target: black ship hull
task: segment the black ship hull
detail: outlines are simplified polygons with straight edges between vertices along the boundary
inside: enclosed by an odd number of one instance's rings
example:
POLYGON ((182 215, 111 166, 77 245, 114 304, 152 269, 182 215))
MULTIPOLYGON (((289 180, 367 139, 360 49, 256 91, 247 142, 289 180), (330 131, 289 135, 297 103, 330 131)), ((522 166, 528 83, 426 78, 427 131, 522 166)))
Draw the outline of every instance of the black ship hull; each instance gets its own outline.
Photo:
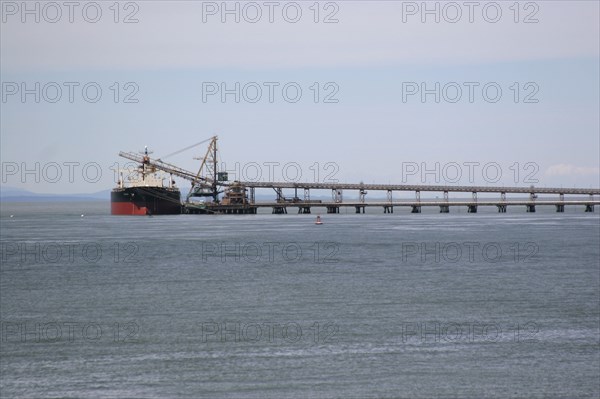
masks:
POLYGON ((111 215, 165 215, 180 214, 182 210, 179 190, 175 188, 155 187, 129 187, 125 188, 115 188, 111 193, 111 215))

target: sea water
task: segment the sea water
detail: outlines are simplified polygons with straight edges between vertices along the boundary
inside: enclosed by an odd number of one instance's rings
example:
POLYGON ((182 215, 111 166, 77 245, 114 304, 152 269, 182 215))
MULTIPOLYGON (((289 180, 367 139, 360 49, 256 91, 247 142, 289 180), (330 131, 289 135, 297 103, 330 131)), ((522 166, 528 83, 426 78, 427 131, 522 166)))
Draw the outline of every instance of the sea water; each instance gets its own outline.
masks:
POLYGON ((326 398, 600 397, 599 305, 600 301, 600 213, 584 213, 580 206, 558 214, 548 207, 531 214, 520 208, 510 208, 505 215, 488 208, 472 215, 453 207, 450 214, 440 214, 431 209, 412 215, 407 208, 395 208, 395 214, 383 214, 382 209, 369 209, 367 214, 321 214, 324 225, 314 225, 315 215, 187 215, 140 217, 110 216, 107 203, 78 202, 41 204, 1 204, 0 333, 0 397, 155 398, 179 397, 326 398))

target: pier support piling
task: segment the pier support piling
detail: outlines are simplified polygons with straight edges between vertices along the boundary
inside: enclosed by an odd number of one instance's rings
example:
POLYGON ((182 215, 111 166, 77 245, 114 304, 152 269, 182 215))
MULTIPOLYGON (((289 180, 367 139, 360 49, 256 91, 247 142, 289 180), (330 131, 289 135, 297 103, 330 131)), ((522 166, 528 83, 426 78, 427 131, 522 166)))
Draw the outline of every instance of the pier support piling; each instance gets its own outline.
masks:
POLYGON ((448 203, 449 199, 448 191, 444 191, 443 194, 444 202, 447 204, 443 205, 440 205, 440 213, 449 213, 449 207, 448 203))
POLYGON ((421 213, 420 198, 420 191, 416 190, 415 193, 416 201, 417 205, 413 205, 412 208, 411 213, 421 213))
POLYGON ((472 198, 473 204, 469 205, 468 204, 468 208, 467 212, 470 213, 477 213, 477 192, 472 192, 472 198))
MULTIPOLYGON (((594 212, 594 204, 592 203, 588 204, 586 204, 585 211, 586 212, 594 212)), ((593 194, 590 194, 589 196, 589 200, 592 201, 594 200, 594 198, 593 194)))
POLYGON ((530 199, 531 203, 527 205, 526 206, 526 211, 529 213, 534 213, 536 212, 535 205, 535 201, 537 197, 537 195, 533 192, 531 192, 530 195, 530 199))
POLYGON ((501 203, 497 205, 498 211, 500 213, 506 213, 507 209, 507 208, 506 204, 504 204, 506 201, 506 194, 505 192, 501 192, 500 194, 501 198, 501 203))
POLYGON ((387 190, 387 194, 386 194, 388 205, 384 205, 384 213, 393 213, 393 207, 392 203, 393 201, 392 190, 387 190))

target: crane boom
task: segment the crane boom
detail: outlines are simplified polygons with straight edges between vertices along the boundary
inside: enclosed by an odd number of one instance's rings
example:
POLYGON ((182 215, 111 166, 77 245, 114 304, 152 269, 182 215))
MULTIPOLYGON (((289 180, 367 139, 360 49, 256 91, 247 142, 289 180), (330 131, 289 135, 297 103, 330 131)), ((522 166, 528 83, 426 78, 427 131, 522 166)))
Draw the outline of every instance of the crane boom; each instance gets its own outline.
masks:
POLYGON ((146 156, 139 155, 131 152, 119 152, 119 156, 141 164, 145 164, 158 170, 160 170, 193 182, 194 182, 200 179, 212 183, 212 180, 199 176, 195 173, 176 166, 163 161, 158 160, 154 160, 146 156))

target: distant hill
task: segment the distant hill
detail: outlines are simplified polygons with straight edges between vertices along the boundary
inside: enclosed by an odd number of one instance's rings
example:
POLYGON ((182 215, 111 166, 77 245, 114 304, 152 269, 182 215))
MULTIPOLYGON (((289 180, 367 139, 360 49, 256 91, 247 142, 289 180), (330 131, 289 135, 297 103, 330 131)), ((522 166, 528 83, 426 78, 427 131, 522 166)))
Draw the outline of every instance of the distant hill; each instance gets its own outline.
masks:
POLYGON ((9 202, 50 202, 73 201, 110 201, 110 189, 105 190, 93 193, 81 194, 51 194, 37 193, 13 187, 0 186, 0 201, 9 202))

